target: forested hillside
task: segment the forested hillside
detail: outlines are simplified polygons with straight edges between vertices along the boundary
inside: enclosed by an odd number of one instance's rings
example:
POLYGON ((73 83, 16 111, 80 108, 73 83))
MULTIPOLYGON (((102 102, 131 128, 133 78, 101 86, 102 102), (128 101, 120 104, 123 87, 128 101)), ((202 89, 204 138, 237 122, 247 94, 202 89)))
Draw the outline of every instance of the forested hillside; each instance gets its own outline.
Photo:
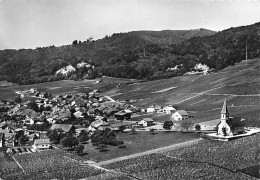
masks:
POLYGON ((172 31, 168 30, 162 31, 137 31, 126 33, 116 33, 112 35, 96 41, 90 39, 82 42, 76 40, 70 45, 58 47, 53 46, 33 49, 7 50, 0 51, 0 78, 21 84, 27 84, 64 79, 77 79, 92 78, 104 75, 109 76, 127 78, 145 79, 149 80, 179 76, 194 69, 194 66, 199 63, 205 64, 214 69, 219 70, 240 61, 245 58, 245 49, 247 44, 248 50, 248 58, 254 58, 259 56, 260 42, 260 22, 254 25, 232 28, 216 33, 205 29, 181 31, 172 31), (55 73, 60 69, 68 65, 75 67, 76 71, 65 76, 55 73), (77 68, 77 63, 85 62, 95 67, 93 68, 77 68), (178 68, 175 70, 176 64, 178 68))

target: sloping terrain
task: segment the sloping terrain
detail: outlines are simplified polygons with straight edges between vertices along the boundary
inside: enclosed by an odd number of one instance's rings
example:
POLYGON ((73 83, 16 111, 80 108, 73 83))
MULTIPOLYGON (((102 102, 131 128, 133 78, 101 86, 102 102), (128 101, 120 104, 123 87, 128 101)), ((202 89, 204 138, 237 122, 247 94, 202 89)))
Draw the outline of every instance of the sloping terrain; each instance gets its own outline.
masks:
POLYGON ((131 85, 119 88, 117 91, 113 90, 114 95, 113 98, 121 100, 130 100, 136 105, 142 107, 147 107, 154 104, 163 105, 170 104, 175 106, 179 109, 184 109, 191 112, 194 116, 193 121, 196 122, 204 121, 219 118, 222 105, 226 98, 229 107, 231 116, 240 116, 247 119, 249 124, 251 123, 260 125, 260 71, 259 72, 260 59, 252 59, 254 60, 242 61, 242 62, 218 72, 202 76, 197 75, 177 77, 176 78, 166 79, 131 85))

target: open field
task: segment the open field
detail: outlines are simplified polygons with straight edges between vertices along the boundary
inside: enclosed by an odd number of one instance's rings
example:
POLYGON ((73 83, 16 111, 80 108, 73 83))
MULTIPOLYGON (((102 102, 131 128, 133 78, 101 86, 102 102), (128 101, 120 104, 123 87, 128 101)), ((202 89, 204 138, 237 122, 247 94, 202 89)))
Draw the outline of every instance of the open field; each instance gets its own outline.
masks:
POLYGON ((117 139, 120 140, 124 141, 124 142, 126 146, 125 148, 119 148, 115 146, 110 146, 108 147, 108 151, 101 152, 93 147, 91 143, 85 144, 85 150, 87 154, 81 157, 87 160, 91 160, 97 162, 108 160, 137 153, 143 152, 149 150, 158 148, 175 144, 191 140, 198 139, 200 134, 192 133, 170 132, 159 132, 153 135, 151 135, 149 131, 147 132, 140 131, 135 134, 131 134, 131 132, 125 133, 118 133, 117 135, 117 139))

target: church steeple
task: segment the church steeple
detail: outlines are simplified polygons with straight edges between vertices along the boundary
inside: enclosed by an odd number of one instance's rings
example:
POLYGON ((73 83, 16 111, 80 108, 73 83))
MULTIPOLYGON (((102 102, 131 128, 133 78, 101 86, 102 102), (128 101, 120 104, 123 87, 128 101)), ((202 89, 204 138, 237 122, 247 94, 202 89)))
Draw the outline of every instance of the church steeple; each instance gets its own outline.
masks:
POLYGON ((229 114, 226 102, 226 98, 225 100, 221 111, 221 121, 225 121, 229 119, 229 114))

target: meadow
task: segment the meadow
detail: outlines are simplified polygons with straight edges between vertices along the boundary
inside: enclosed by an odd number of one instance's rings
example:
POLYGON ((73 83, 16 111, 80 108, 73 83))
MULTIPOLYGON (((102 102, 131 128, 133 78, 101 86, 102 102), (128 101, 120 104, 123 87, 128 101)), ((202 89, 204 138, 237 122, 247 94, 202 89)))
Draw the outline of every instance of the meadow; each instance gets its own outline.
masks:
MULTIPOLYGON (((85 152, 86 154, 82 156, 81 157, 87 160, 91 160, 97 162, 105 161, 108 160, 129 155, 146 151, 171 145, 187 141, 197 139, 201 136, 200 135, 196 133, 192 133, 170 132, 157 132, 154 134, 152 134, 148 131, 139 131, 134 134, 130 132, 124 133, 117 133, 117 138, 118 140, 122 140, 126 146, 125 148, 119 148, 116 146, 108 146, 107 151, 103 151, 101 152, 92 145, 91 143, 83 144, 85 148, 85 152)), ((74 153, 76 152, 71 152, 74 153)))

